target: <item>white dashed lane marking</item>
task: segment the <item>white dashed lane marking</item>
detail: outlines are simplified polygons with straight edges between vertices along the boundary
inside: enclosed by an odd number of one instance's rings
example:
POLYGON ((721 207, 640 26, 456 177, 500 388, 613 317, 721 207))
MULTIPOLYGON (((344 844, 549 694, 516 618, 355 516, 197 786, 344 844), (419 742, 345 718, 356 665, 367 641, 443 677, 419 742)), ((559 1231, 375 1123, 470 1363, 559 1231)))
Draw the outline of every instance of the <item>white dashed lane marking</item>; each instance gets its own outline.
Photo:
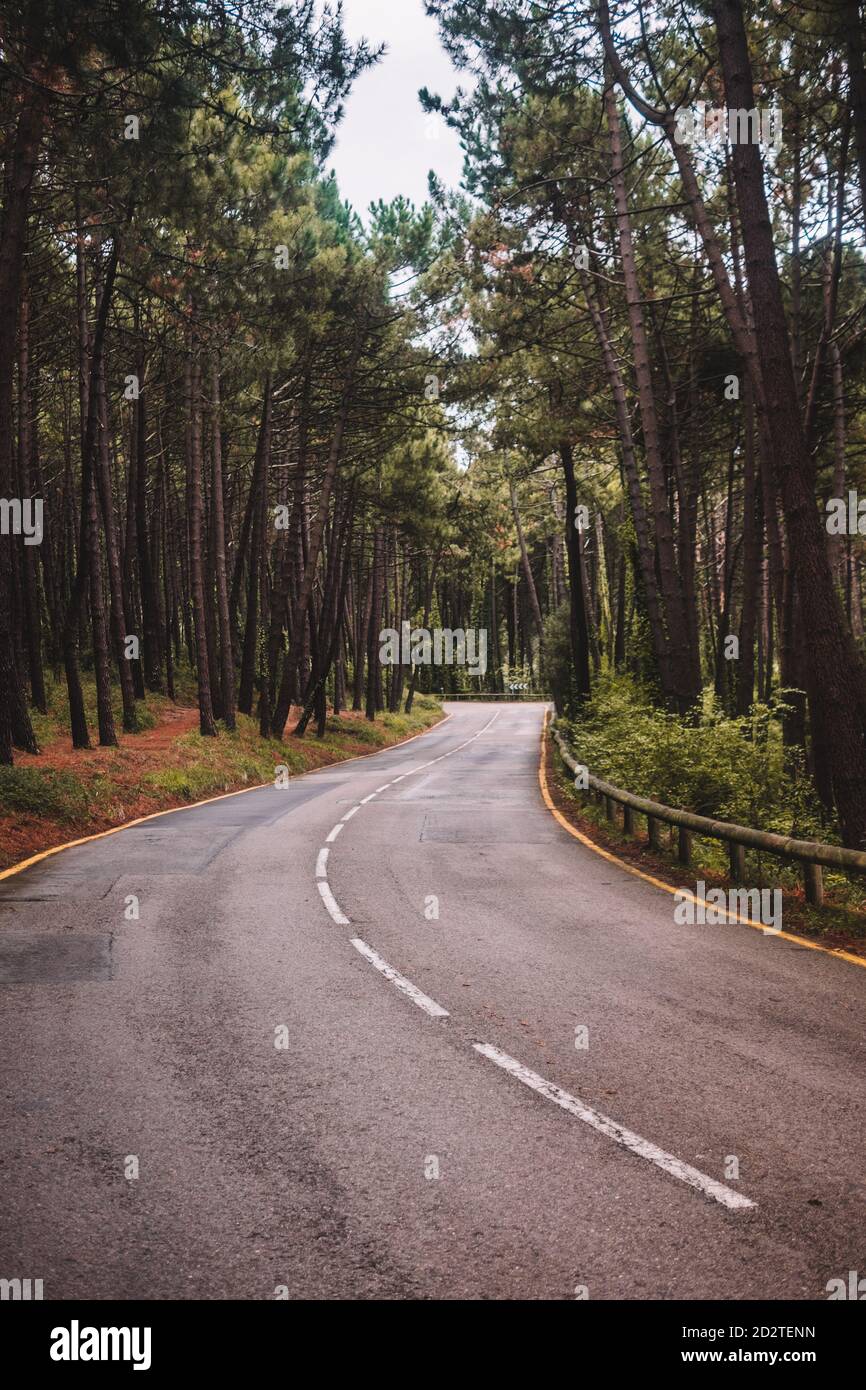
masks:
POLYGON ((360 938, 352 938, 351 943, 367 961, 419 1007, 432 1017, 440 1019, 449 1017, 448 1011, 425 994, 392 967, 360 938))
POLYGON ((713 1179, 604 1115, 529 1069, 500 1049, 486 1043, 474 1043, 475 1050, 530 1088, 554 1103, 608 1138, 658 1167, 675 1178, 699 1190, 731 1210, 742 1210, 755 1207, 755 1203, 740 1193, 713 1179))
POLYGON ((349 920, 342 911, 334 898, 327 881, 319 880, 317 884, 320 895, 327 910, 332 919, 337 925, 344 926, 352 925, 349 920))

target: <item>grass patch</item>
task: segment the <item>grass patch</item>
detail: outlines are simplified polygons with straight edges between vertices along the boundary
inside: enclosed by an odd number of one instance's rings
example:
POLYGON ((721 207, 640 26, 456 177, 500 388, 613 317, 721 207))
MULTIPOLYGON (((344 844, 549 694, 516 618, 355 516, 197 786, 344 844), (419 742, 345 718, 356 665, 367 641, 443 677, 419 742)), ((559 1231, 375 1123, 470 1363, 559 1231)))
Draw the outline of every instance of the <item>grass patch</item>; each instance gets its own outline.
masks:
POLYGON ((88 799, 83 785, 73 774, 66 772, 52 772, 31 767, 1 766, 0 771, 0 807, 28 815, 49 817, 68 824, 88 813, 88 799))

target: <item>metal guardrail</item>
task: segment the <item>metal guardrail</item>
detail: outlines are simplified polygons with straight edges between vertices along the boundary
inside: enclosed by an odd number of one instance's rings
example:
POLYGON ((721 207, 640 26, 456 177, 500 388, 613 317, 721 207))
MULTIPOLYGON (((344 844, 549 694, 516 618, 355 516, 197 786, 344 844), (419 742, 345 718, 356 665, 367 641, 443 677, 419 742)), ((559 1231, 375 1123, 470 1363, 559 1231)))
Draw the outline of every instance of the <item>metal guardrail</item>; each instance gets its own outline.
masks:
POLYGON ((503 692, 462 692, 455 694, 451 694, 440 692, 430 692, 441 701, 475 700, 484 702, 502 700, 513 702, 528 701, 538 703, 552 703, 552 695, 544 692, 526 691, 518 691, 512 692, 507 690, 503 692))
POLYGON ((566 766, 576 774, 586 771, 587 789, 595 793, 597 799, 604 801, 607 818, 613 822, 615 802, 623 806, 623 828, 626 834, 634 834, 634 816, 636 812, 646 816, 650 846, 660 850, 659 827, 661 822, 679 827, 678 848, 679 863, 691 864, 692 835, 721 840, 728 843, 731 877, 736 883, 743 883, 745 876, 745 848, 752 848, 803 863, 805 893, 808 902, 820 906, 823 900, 823 881, 822 866, 857 872, 866 873, 866 852, 818 842, 801 840, 705 817, 637 796, 591 775, 585 767, 574 759, 559 730, 551 725, 551 732, 566 766))

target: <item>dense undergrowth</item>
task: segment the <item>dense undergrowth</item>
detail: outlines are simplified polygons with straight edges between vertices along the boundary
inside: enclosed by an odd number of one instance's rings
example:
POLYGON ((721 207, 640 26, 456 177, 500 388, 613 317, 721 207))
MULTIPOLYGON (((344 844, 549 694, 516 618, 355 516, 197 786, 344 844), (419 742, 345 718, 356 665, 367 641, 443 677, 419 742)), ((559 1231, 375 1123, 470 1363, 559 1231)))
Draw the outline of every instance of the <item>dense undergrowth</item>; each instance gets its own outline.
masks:
MULTIPOLYGON (((558 725, 577 759, 596 776, 633 793, 673 807, 775 833, 839 844, 838 828, 826 817, 799 751, 784 747, 782 737, 782 703, 755 706, 748 718, 734 718, 719 711, 710 691, 692 720, 660 710, 647 692, 628 677, 601 677, 592 698, 577 719, 561 719, 558 725)), ((802 900, 801 867, 765 853, 746 851, 747 880, 749 884, 778 886, 798 900, 799 928, 823 936, 837 930, 859 938, 864 933, 863 911, 866 906, 866 884, 860 877, 824 869, 825 907, 811 909, 802 900)), ((674 866, 675 834, 671 831, 668 855, 677 880, 706 874, 708 881, 727 878, 727 847, 718 840, 694 836, 691 870, 674 866)), ((602 808, 574 790, 572 776, 563 771, 559 787, 583 820, 597 827, 605 838, 625 841, 619 830, 610 826, 602 808)))
POLYGON ((781 721, 782 706, 755 705, 749 717, 735 718, 720 712, 709 693, 701 710, 690 720, 658 708, 643 689, 623 676, 601 680, 592 699, 578 720, 563 720, 561 725, 578 758, 597 776, 637 794, 679 808, 781 834, 836 841, 835 827, 825 816, 799 750, 783 747, 781 721))

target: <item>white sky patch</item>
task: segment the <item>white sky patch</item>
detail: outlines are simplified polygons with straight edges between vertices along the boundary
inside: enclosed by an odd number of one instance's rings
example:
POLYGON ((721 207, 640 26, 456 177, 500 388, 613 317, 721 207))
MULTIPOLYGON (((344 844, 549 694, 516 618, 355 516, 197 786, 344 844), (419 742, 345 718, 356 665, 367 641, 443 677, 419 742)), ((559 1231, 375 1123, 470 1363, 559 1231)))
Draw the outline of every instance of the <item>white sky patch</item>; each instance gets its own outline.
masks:
POLYGON ((402 194, 419 208, 427 198, 427 174, 431 168, 447 186, 458 186, 462 169, 462 153, 457 136, 438 115, 426 116, 416 95, 423 86, 449 100, 461 80, 439 42, 437 21, 425 14, 423 0, 344 0, 345 29, 350 42, 365 36, 373 47, 384 41, 388 48, 380 63, 357 80, 345 105, 345 112, 327 168, 334 168, 342 196, 364 217, 370 203, 381 198, 387 202, 402 194))

